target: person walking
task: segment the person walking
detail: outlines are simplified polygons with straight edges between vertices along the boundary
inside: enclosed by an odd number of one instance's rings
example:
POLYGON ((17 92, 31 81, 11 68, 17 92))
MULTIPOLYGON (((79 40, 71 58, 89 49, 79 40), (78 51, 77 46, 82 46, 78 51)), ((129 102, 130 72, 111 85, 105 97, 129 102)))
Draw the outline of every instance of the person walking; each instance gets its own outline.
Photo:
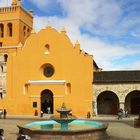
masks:
POLYGON ((4 135, 4 129, 0 129, 0 140, 5 140, 4 135))
POLYGON ((0 109, 0 120, 2 117, 3 111, 0 109))
POLYGON ((119 109, 117 116, 118 114, 118 120, 121 119, 122 119, 123 115, 123 110, 121 109, 119 109))
POLYGON ((48 113, 49 114, 51 114, 51 110, 50 106, 47 107, 48 113))
POLYGON ((26 136, 22 130, 21 128, 19 131, 19 137, 18 135, 17 140, 31 140, 31 136, 30 138, 27 134, 26 136))
POLYGON ((40 116, 41 117, 43 117, 43 111, 41 109, 40 116))
POLYGON ((90 119, 91 115, 90 112, 87 112, 87 119, 90 119))
POLYGON ((4 109, 3 114, 3 118, 6 119, 7 112, 6 109, 4 109))

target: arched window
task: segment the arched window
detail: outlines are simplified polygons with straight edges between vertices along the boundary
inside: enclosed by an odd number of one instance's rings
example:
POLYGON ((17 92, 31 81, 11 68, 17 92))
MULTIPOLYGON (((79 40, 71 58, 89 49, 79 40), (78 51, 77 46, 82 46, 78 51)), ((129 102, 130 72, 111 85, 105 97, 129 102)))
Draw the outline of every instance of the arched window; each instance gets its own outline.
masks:
POLYGON ((23 27, 24 37, 26 34, 26 26, 23 27))
POLYGON ((45 46, 46 50, 45 54, 49 54, 50 52, 50 48, 49 44, 46 44, 45 46))
POLYGON ((7 54, 4 54, 4 62, 7 62, 8 56, 7 54))
POLYGON ((25 84, 24 87, 24 93, 23 91, 24 95, 28 93, 28 84, 25 84))
POLYGON ((1 72, 3 72, 3 66, 1 64, 0 68, 1 66, 1 72))
POLYGON ((12 37, 13 31, 12 27, 12 23, 8 23, 7 26, 8 36, 11 37, 12 37))
POLYGON ((69 93, 70 95, 71 91, 71 84, 69 83, 66 84, 67 88, 67 93, 69 93))
POLYGON ((0 42, 0 47, 2 47, 2 42, 0 42))
POLYGON ((27 33, 29 37, 30 34, 30 29, 28 27, 27 33))
POLYGON ((0 24, 0 37, 4 37, 4 25, 2 24, 0 24))

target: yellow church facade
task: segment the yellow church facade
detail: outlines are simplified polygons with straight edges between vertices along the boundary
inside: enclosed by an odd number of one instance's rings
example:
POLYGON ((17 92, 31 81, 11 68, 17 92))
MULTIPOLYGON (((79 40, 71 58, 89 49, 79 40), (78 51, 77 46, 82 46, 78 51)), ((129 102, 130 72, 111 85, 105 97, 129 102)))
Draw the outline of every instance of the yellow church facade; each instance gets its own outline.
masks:
POLYGON ((62 103, 64 102, 66 106, 72 109, 72 114, 79 116, 85 116, 89 110, 92 114, 92 104, 93 90, 92 86, 93 78, 93 57, 84 52, 80 50, 80 45, 77 40, 76 45, 73 45, 67 35, 64 26, 60 33, 49 25, 37 33, 32 29, 33 19, 32 15, 32 11, 29 13, 23 9, 20 5, 21 0, 12 0, 12 7, 0 8, 0 40, 1 48, 0 46, 1 85, 1 89, 0 109, 6 109, 9 115, 35 115, 35 111, 39 116, 41 109, 44 113, 48 113, 48 107, 51 114, 56 114, 56 109, 61 107, 62 103))

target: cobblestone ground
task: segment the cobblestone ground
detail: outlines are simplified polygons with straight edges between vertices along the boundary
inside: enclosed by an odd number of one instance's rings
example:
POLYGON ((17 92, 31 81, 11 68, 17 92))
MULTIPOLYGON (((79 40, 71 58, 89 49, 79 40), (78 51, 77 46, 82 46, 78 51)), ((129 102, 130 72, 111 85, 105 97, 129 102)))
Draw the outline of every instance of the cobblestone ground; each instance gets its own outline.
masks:
POLYGON ((109 140, 140 140, 140 129, 136 128, 133 127, 133 123, 132 122, 126 123, 128 122, 110 122, 109 124, 109 128, 108 126, 107 132, 109 136, 109 140))
MULTIPOLYGON (((107 133, 109 136, 109 140, 140 140, 140 129, 136 128, 133 127, 133 119, 129 120, 130 119, 126 120, 116 120, 115 118, 107 119, 101 118, 96 119, 94 120, 102 120, 100 121, 108 122, 109 124, 107 131, 107 133)), ((5 140, 16 140, 18 131, 17 125, 25 124, 26 123, 34 121, 30 119, 25 118, 27 119, 14 119, 10 118, 8 119, 0 119, 0 128, 3 128, 5 132, 4 134, 5 136, 5 140)))

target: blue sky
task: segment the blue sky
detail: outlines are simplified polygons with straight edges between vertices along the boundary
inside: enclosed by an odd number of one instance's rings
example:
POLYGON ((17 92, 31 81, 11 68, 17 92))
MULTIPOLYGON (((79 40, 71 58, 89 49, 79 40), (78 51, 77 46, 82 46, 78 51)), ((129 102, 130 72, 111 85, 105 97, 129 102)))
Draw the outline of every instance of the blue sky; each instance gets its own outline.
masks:
MULTIPOLYGON (((59 31, 60 31, 62 26, 65 26, 67 33, 71 40, 73 45, 78 38, 81 45, 81 48, 90 54, 92 54, 99 67, 103 68, 103 70, 113 70, 140 69, 140 0, 39 0, 22 0, 22 6, 28 10, 33 9, 34 13, 34 27, 37 32, 41 29, 45 27, 49 20, 51 25, 59 31)), ((12 0, 0 0, 0 6, 9 6, 11 1, 12 0)))

